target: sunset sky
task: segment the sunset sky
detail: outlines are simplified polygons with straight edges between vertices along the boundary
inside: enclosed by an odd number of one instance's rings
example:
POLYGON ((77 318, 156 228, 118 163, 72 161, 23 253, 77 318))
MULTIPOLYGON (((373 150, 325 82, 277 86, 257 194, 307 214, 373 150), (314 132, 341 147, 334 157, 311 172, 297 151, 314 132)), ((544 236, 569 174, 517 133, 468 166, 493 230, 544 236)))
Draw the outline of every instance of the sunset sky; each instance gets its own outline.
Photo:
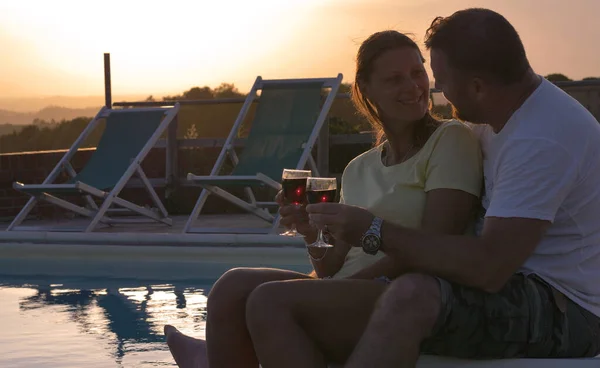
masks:
POLYGON ((534 69, 541 74, 561 72, 574 79, 600 75, 600 27, 597 22, 600 11, 600 0, 272 0, 193 0, 143 0, 81 0, 25 1, 0 0, 0 97, 103 95, 103 52, 111 52, 113 94, 151 94, 158 96, 182 92, 194 86, 216 86, 222 82, 231 82, 246 92, 256 75, 271 78, 334 76, 338 72, 344 73, 346 83, 353 80, 354 59, 359 43, 373 32, 389 28, 412 33, 421 45, 426 27, 436 15, 448 15, 461 8, 477 6, 486 7, 501 12, 519 31, 534 69))

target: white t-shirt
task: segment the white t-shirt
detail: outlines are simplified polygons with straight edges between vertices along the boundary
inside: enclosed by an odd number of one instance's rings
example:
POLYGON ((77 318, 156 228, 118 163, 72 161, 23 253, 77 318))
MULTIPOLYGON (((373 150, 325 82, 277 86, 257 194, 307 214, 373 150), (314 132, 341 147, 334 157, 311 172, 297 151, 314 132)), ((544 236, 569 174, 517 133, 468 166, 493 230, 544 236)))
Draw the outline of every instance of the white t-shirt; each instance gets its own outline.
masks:
POLYGON ((471 125, 481 141, 484 164, 485 191, 482 201, 487 217, 515 217, 551 220, 551 226, 533 253, 526 261, 520 271, 526 273, 535 273, 575 302, 600 317, 600 124, 586 109, 573 98, 556 86, 544 79, 538 88, 513 115, 501 131, 496 135, 488 125, 471 125))

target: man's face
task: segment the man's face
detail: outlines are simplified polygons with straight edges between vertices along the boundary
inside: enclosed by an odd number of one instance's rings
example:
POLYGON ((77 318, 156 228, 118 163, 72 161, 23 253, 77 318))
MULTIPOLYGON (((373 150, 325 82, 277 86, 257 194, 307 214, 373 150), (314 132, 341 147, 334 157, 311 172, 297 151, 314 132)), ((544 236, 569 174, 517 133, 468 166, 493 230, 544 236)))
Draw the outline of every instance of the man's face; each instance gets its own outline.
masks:
POLYGON ((464 121, 468 121, 472 123, 478 123, 480 119, 478 111, 480 110, 477 101, 469 87, 469 81, 468 77, 451 67, 448 63, 446 55, 442 52, 432 48, 431 53, 431 66, 435 82, 435 87, 441 90, 444 96, 452 105, 454 118, 464 121))

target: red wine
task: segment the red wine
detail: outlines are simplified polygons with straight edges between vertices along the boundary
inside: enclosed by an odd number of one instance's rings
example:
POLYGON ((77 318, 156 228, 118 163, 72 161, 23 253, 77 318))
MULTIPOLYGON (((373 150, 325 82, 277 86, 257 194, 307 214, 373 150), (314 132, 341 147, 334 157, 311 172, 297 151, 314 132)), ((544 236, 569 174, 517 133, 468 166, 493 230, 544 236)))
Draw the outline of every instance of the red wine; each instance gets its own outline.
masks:
POLYGON ((305 202, 305 194, 306 190, 307 178, 294 178, 290 179, 282 179, 282 186, 285 200, 290 203, 297 204, 301 204, 305 202))
POLYGON ((307 202, 312 204, 316 203, 327 202, 334 202, 336 194, 336 189, 331 190, 307 190, 306 195, 307 202))

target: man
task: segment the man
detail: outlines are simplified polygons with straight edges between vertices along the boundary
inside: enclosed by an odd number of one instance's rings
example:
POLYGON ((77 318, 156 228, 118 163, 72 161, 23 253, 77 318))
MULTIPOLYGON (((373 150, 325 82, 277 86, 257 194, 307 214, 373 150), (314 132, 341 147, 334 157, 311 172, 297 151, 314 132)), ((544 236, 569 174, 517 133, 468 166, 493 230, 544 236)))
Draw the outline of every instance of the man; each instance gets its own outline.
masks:
MULTIPOLYGON (((481 236, 477 238, 434 236, 382 224, 380 250, 394 257, 415 273, 395 280, 384 294, 347 366, 414 367, 420 349, 440 354, 471 358, 546 357, 573 357, 594 356, 600 352, 600 156, 600 126, 587 110, 571 97, 532 71, 518 34, 504 17, 487 9, 468 9, 434 20, 426 35, 426 46, 431 52, 431 65, 437 86, 454 106, 457 117, 475 124, 486 124, 473 127, 480 135, 484 157, 485 192, 483 203, 486 213, 481 236), (420 312, 413 301, 440 301, 438 306, 420 312)), ((335 231, 335 223, 328 218, 336 212, 325 208, 312 218, 335 231)), ((337 236, 356 237, 350 229, 340 229, 337 236)))
POLYGON ((314 223, 329 230, 334 237, 373 253, 380 251, 394 258, 406 273, 396 279, 384 290, 357 280, 291 281, 261 285, 249 296, 247 307, 248 324, 259 359, 264 367, 276 366, 299 367, 310 361, 322 362, 321 354, 335 357, 335 348, 345 344, 354 348, 344 367, 414 367, 421 352, 467 358, 553 357, 590 357, 600 353, 600 152, 600 126, 590 113, 575 100, 532 70, 517 32, 503 16, 487 9, 468 9, 434 20, 426 35, 426 47, 431 50, 431 65, 436 83, 454 107, 458 118, 471 122, 480 136, 484 158, 485 192, 483 203, 486 212, 480 237, 434 235, 382 222, 364 210, 331 203, 309 205, 307 209, 314 223), (374 305, 374 311, 366 323, 358 312, 374 305))

